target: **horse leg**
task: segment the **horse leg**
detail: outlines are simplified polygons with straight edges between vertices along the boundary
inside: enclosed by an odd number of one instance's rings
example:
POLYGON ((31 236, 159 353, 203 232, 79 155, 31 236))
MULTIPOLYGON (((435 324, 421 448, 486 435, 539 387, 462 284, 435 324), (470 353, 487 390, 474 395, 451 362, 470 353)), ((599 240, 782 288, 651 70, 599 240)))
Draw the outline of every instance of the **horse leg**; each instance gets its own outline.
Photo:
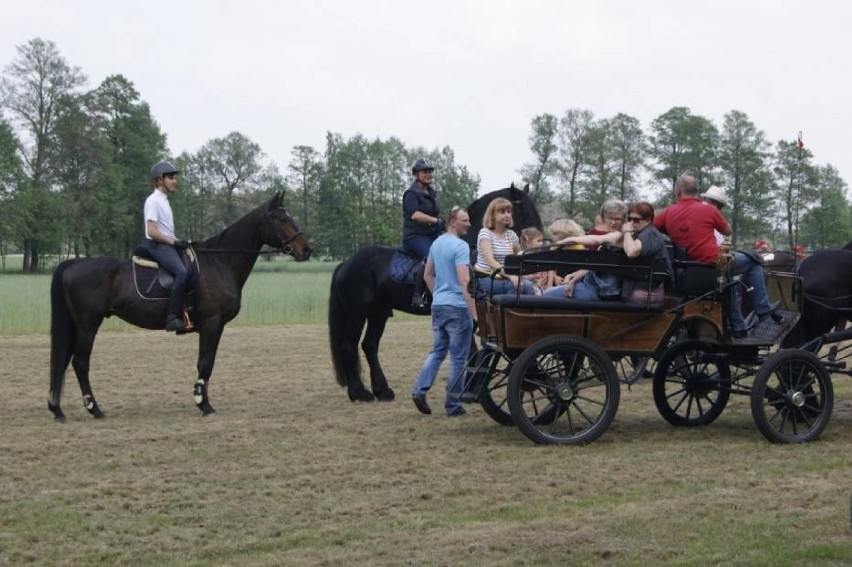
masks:
POLYGON ((381 367, 378 357, 379 344, 385 328, 388 317, 387 311, 372 310, 368 317, 366 332, 361 345, 366 357, 370 371, 371 386, 375 397, 381 401, 392 401, 395 397, 394 391, 389 386, 385 375, 381 367))
POLYGON ((224 326, 218 317, 215 321, 205 321, 199 334, 199 354, 197 363, 198 377, 193 388, 193 396, 195 403, 205 417, 212 414, 216 411, 209 402, 208 393, 209 382, 213 369, 216 355, 224 326))
POLYGON ((75 371, 82 394, 84 406, 89 413, 98 420, 106 416, 99 407, 96 401, 91 388, 89 379, 90 359, 96 334, 100 324, 100 320, 93 324, 79 325, 77 329, 76 341, 72 361, 72 365, 75 371))
POLYGON ((48 402, 48 408, 53 413, 55 421, 64 422, 66 418, 65 414, 61 409, 61 386, 64 379, 64 374, 73 356, 73 348, 69 348, 67 352, 63 353, 59 360, 51 360, 51 373, 58 373, 62 375, 58 379, 59 388, 55 391, 51 391, 48 402))

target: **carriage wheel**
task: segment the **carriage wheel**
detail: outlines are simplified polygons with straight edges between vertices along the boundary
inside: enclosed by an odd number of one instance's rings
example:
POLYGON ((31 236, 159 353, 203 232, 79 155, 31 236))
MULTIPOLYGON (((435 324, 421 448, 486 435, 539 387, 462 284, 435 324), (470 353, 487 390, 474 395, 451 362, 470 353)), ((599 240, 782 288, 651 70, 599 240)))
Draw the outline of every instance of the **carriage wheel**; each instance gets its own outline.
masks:
POLYGON ((484 411, 495 421, 500 425, 509 426, 515 425, 508 408, 507 391, 508 379, 512 366, 511 360, 502 353, 495 351, 491 351, 489 362, 489 375, 480 393, 479 402, 484 411))
POLYGON ((817 438, 827 426, 833 407, 833 388, 829 373, 813 353, 799 349, 777 351, 765 361, 756 375, 751 392, 751 409, 755 423, 760 431, 769 441, 777 443, 797 443, 810 441, 817 438))
POLYGON ((695 426, 711 424, 722 413, 729 399, 731 383, 730 367, 725 359, 718 354, 718 348, 711 343, 695 340, 685 340, 677 343, 666 351, 660 359, 655 370, 653 386, 654 401, 661 416, 669 423, 676 426, 695 426))
POLYGON ((618 377, 610 357, 602 348, 587 339, 570 335, 546 337, 526 348, 513 364, 508 383, 508 405, 515 423, 524 434, 538 444, 578 444, 589 443, 601 435, 613 421, 619 404, 620 388, 618 377))

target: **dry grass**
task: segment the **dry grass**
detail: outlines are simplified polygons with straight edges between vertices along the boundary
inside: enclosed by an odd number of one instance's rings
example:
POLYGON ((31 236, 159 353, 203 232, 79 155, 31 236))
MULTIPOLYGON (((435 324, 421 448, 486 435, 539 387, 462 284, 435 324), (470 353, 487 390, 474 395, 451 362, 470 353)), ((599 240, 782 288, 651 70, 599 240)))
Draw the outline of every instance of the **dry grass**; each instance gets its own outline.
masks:
MULTIPOLYGON (((210 392, 218 415, 203 419, 191 401, 197 340, 150 332, 102 333, 95 346, 91 384, 108 419, 95 422, 81 407, 76 381, 69 372, 64 399, 68 423, 54 423, 46 407, 48 340, 43 335, 0 338, 0 377, 5 391, 0 403, 0 565, 162 564, 167 565, 393 564, 428 565, 479 564, 498 565, 585 564, 652 565, 842 565, 851 557, 850 502, 852 491, 852 378, 835 378, 836 413, 821 440, 803 446, 776 446, 764 441, 752 423, 746 398, 734 398, 716 424, 698 429, 672 429, 655 413, 648 380, 624 394, 613 428, 587 447, 536 447, 513 428, 497 426, 476 406, 467 419, 419 415, 408 400, 409 388, 430 344, 427 319, 392 323, 383 343, 382 358, 398 397, 395 403, 351 404, 332 378, 325 329, 321 326, 230 328, 225 331, 210 392)), ((430 399, 440 406, 443 381, 430 399)))

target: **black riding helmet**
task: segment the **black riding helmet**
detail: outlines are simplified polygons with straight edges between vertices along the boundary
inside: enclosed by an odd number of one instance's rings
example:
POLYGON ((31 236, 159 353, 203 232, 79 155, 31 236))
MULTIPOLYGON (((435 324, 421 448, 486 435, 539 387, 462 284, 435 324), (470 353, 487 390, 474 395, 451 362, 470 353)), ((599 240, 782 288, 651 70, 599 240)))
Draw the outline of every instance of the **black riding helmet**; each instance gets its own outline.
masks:
POLYGON ((417 159, 414 163, 412 167, 412 174, 415 175, 420 171, 434 171, 434 167, 428 159, 422 157, 417 159))
POLYGON ((151 181, 155 180, 159 177, 169 174, 177 174, 181 172, 170 162, 166 161, 160 161, 153 165, 150 172, 151 181))

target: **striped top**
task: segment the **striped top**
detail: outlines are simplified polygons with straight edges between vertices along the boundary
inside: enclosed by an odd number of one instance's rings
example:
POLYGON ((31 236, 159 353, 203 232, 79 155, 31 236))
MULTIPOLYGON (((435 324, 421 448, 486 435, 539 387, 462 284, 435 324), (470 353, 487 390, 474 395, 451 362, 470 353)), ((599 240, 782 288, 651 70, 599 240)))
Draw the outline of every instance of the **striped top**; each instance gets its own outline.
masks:
POLYGON ((502 238, 497 236, 493 231, 487 228, 483 227, 478 234, 477 239, 477 253, 476 268, 481 271, 490 272, 492 268, 486 262, 481 248, 478 244, 484 240, 490 241, 494 259, 502 265, 507 255, 513 254, 515 249, 519 247, 519 240, 517 234, 511 230, 507 230, 502 238))

